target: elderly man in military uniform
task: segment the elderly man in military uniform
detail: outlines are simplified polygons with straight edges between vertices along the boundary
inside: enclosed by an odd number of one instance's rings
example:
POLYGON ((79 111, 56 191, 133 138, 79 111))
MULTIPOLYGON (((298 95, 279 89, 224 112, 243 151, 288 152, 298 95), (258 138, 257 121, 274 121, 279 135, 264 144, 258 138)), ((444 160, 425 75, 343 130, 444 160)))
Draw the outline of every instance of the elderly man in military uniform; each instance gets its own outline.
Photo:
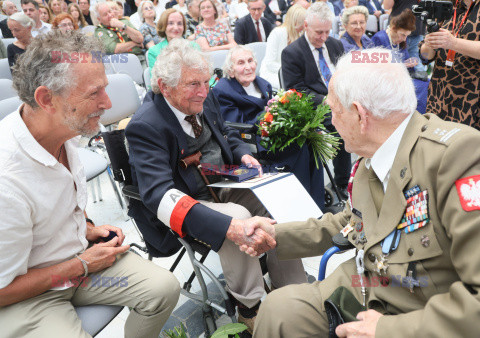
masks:
POLYGON ((142 50, 143 46, 143 35, 130 23, 128 19, 123 19, 119 20, 115 17, 113 12, 108 3, 103 2, 96 4, 95 10, 100 24, 96 27, 94 35, 101 40, 105 48, 107 54, 131 53, 137 55, 141 62, 143 67, 146 68, 145 57, 142 50))
POLYGON ((326 214, 320 219, 275 225, 276 249, 280 260, 319 255, 332 245, 332 235, 355 247, 355 257, 342 264, 323 281, 310 284, 287 286, 268 295, 259 312, 254 337, 324 337, 337 335, 341 337, 478 337, 480 312, 480 232, 477 227, 480 211, 480 133, 472 128, 459 124, 443 121, 433 115, 415 113, 415 92, 404 64, 385 62, 392 57, 382 57, 384 50, 373 49, 368 51, 352 52, 342 57, 330 84, 327 102, 332 107, 332 122, 344 140, 347 151, 361 156, 352 170, 349 188, 349 201, 344 211, 336 215, 326 214))

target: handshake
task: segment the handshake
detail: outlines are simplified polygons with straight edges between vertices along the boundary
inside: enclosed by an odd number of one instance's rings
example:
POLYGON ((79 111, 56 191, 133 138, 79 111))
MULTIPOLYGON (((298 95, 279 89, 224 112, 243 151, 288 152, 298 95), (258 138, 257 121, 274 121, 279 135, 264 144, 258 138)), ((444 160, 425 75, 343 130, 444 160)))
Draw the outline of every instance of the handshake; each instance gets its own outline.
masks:
POLYGON ((233 219, 232 220, 226 235, 227 239, 232 241, 239 246, 240 250, 253 257, 272 249, 276 247, 274 224, 277 222, 269 218, 255 216, 251 218, 243 220, 233 219))

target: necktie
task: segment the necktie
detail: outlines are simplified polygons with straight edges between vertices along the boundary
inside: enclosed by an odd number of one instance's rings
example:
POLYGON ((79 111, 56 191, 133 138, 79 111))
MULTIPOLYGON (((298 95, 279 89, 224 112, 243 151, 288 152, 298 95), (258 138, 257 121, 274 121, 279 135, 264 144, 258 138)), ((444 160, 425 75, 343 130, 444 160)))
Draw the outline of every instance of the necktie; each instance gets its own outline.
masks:
POLYGON ((329 68, 323 55, 323 47, 318 48, 317 49, 319 52, 319 62, 320 70, 322 75, 325 80, 325 83, 328 89, 328 85, 330 80, 332 76, 332 74, 329 68))
POLYGON ((383 201, 384 196, 383 183, 380 181, 372 167, 370 167, 369 174, 369 185, 372 197, 376 208, 377 214, 378 215, 379 215, 383 201))
POLYGON ((263 42, 262 37, 259 26, 259 21, 256 21, 256 26, 257 32, 258 42, 263 42))
POLYGON ((201 135, 202 131, 202 126, 198 123, 195 115, 189 115, 185 117, 185 120, 191 124, 193 128, 193 133, 194 131, 195 138, 197 138, 201 135))

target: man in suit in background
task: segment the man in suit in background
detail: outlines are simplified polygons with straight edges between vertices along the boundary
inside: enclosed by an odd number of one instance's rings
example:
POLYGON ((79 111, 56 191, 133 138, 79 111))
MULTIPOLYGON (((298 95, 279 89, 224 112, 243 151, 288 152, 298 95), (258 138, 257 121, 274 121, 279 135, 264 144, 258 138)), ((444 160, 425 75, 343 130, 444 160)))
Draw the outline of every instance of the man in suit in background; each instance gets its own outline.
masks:
POLYGON ((381 15, 385 13, 385 11, 382 7, 382 6, 378 0, 359 0, 359 5, 367 8, 369 12, 369 15, 374 15, 378 19, 381 15))
MULTIPOLYGON (((334 16, 326 3, 322 2, 316 2, 307 11, 307 15, 305 19, 305 34, 285 48, 282 52, 281 61, 285 89, 293 89, 314 95, 313 100, 316 106, 322 103, 328 92, 328 83, 335 69, 335 65, 338 59, 345 51, 340 41, 329 36, 334 16)), ((351 155, 346 152, 342 143, 339 153, 333 160, 335 175, 335 182, 341 191, 342 197, 346 199, 346 192, 351 166, 351 155)), ((335 131, 330 118, 323 122, 329 131, 335 131)))
POLYGON ((264 0, 266 7, 264 13, 264 17, 268 19, 272 24, 279 25, 283 22, 283 17, 286 13, 289 7, 286 2, 285 0, 264 0))
POLYGON ((267 19, 262 16, 266 6, 263 0, 248 0, 248 9, 250 14, 238 19, 235 25, 234 38, 237 44, 243 45, 254 42, 266 42, 269 35, 273 28, 272 23, 267 19))

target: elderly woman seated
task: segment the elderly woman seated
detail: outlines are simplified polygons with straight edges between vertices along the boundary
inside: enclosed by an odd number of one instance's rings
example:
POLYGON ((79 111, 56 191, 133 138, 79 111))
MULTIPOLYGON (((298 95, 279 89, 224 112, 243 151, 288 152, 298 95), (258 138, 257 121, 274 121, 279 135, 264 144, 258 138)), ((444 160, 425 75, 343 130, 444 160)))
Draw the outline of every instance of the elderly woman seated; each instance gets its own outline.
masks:
POLYGON ((359 50, 373 47, 374 44, 369 37, 365 34, 366 30, 366 26, 369 15, 368 9, 363 6, 356 6, 345 9, 343 12, 342 19, 342 23, 346 30, 340 39, 347 54, 350 50, 359 50))
MULTIPOLYGON (((272 95, 272 87, 270 83, 255 74, 257 62, 253 53, 247 46, 237 45, 231 49, 227 55, 223 69, 224 76, 212 90, 220 104, 220 111, 225 121, 256 125, 259 117, 272 95)), ((295 144, 280 152, 273 154, 259 145, 260 138, 257 137, 258 156, 263 160, 276 167, 283 167, 294 174, 310 194, 320 208, 324 208, 323 168, 316 169, 312 159, 307 144, 300 148, 295 144)))

